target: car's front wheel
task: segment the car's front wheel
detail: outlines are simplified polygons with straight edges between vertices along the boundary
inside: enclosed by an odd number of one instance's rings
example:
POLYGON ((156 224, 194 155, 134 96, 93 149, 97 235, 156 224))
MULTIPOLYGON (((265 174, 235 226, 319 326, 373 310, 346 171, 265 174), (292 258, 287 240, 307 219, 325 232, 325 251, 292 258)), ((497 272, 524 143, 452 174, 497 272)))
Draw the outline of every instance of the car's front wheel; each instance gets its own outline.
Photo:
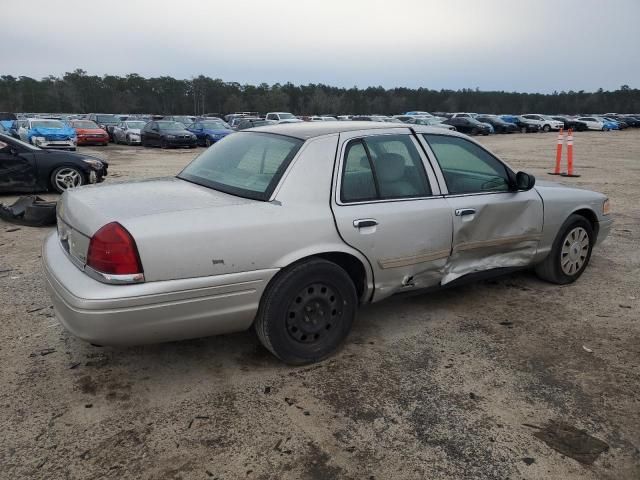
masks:
POLYGON ((84 176, 80 170, 75 167, 67 166, 56 168, 52 173, 50 179, 52 187, 58 192, 61 193, 68 189, 78 187, 84 184, 85 182, 84 176))
POLYGON ((206 137, 205 141, 205 145, 207 148, 211 146, 212 144, 212 142, 210 138, 208 137, 206 137))
POLYGON ((553 244, 551 251, 545 260, 536 266, 536 274, 541 278, 547 281, 558 284, 565 284, 572 283, 580 277, 586 268, 589 262, 595 238, 594 230, 590 222, 582 215, 572 214, 563 224, 553 244))
POLYGON ((269 286, 263 296, 259 312, 254 325, 258 336, 264 346, 285 363, 296 365, 306 364, 320 361, 333 353, 349 333, 357 310, 357 294, 353 282, 345 270, 331 262, 320 259, 315 259, 294 265, 280 273, 269 286))
POLYGON ((548 125, 544 125, 543 127, 543 131, 546 133, 548 133, 551 129, 552 128, 548 125))

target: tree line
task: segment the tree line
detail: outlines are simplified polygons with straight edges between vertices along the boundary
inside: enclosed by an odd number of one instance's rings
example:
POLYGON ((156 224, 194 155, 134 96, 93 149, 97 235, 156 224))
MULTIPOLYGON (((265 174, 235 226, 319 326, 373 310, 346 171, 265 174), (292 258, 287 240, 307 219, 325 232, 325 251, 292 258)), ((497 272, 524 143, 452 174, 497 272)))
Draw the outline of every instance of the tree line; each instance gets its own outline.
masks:
POLYGON ((299 114, 396 114, 411 110, 441 111, 445 112, 466 111, 492 113, 521 113, 534 112, 576 114, 585 113, 640 113, 640 90, 624 85, 613 91, 598 90, 594 92, 577 91, 555 92, 551 94, 496 91, 482 91, 475 89, 447 90, 372 87, 364 88, 343 88, 320 84, 296 85, 291 83, 250 85, 210 78, 202 75, 192 79, 177 79, 167 76, 146 78, 134 73, 123 76, 103 75, 88 75, 85 70, 78 69, 61 77, 49 76, 38 80, 30 77, 5 75, 0 76, 0 111, 21 112, 186 114, 225 113, 241 111, 289 111, 299 114))

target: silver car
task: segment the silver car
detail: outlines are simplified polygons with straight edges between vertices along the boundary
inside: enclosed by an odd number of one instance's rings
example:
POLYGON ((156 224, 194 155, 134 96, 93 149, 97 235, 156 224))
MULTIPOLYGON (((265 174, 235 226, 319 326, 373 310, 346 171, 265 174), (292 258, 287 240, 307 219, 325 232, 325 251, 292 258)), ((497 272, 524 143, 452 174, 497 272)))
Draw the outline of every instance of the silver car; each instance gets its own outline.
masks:
POLYGON ((113 127, 113 140, 115 144, 124 143, 128 145, 136 145, 141 144, 141 130, 145 127, 146 122, 138 120, 126 120, 113 127))
POLYGON ((175 177, 75 189, 64 193, 58 207, 58 231, 47 238, 43 248, 44 271, 57 317, 73 335, 97 344, 125 345, 174 340, 238 331, 254 327, 262 343, 281 360, 293 364, 313 363, 330 355, 348 334, 359 306, 400 293, 448 284, 486 272, 533 267, 541 278, 559 284, 571 283, 584 272, 594 247, 608 235, 612 223, 607 197, 598 193, 539 181, 524 172, 516 172, 470 137, 439 128, 365 122, 307 122, 256 128, 230 135, 205 151, 175 177))

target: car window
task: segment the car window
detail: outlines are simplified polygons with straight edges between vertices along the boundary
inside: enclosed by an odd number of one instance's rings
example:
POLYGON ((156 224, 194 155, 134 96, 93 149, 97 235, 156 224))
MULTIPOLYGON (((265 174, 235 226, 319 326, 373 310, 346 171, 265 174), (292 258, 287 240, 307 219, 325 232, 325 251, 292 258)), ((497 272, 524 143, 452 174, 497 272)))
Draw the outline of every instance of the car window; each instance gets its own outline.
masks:
POLYGON ((302 140, 280 135, 254 132, 240 132, 227 136, 224 140, 217 142, 198 157, 181 172, 177 177, 205 186, 228 193, 258 200, 268 200, 289 163, 303 144, 302 140))
POLYGON ((376 135, 353 141, 348 147, 345 156, 341 196, 342 201, 348 202, 378 199, 397 199, 430 196, 432 193, 421 158, 409 135, 376 135))
POLYGON ((430 146, 442 171, 450 194, 459 194, 489 192, 503 192, 509 190, 509 185, 506 167, 498 160, 483 149, 471 142, 463 138, 451 136, 428 134, 422 134, 430 146))

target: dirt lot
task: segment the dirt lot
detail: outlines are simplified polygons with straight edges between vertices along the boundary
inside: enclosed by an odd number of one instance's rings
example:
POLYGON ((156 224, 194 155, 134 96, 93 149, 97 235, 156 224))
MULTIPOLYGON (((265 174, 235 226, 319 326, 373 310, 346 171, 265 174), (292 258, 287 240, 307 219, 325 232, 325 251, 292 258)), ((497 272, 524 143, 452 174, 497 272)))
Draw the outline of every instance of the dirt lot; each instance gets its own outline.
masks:
MULTIPOLYGON (((617 219, 611 236, 593 255, 590 267, 576 284, 561 287, 545 284, 526 272, 428 295, 392 299, 362 310, 344 349, 328 361, 306 368, 289 368, 268 355, 252 332, 127 349, 93 347, 66 334, 53 317, 40 268, 40 247, 49 230, 14 226, 0 222, 0 470, 0 478, 307 479, 639 479, 640 469, 640 131, 575 134, 577 170, 583 177, 562 181, 608 193, 617 219), (559 422, 585 431, 610 446, 589 465, 574 460, 590 461, 591 446, 575 439, 558 452, 542 440, 554 443, 548 422, 559 422)), ((112 167, 108 182, 174 174, 194 156, 194 151, 162 151, 113 146, 82 150, 109 158, 112 167)), ((555 134, 520 134, 479 139, 514 166, 547 181, 555 150, 555 134)))

